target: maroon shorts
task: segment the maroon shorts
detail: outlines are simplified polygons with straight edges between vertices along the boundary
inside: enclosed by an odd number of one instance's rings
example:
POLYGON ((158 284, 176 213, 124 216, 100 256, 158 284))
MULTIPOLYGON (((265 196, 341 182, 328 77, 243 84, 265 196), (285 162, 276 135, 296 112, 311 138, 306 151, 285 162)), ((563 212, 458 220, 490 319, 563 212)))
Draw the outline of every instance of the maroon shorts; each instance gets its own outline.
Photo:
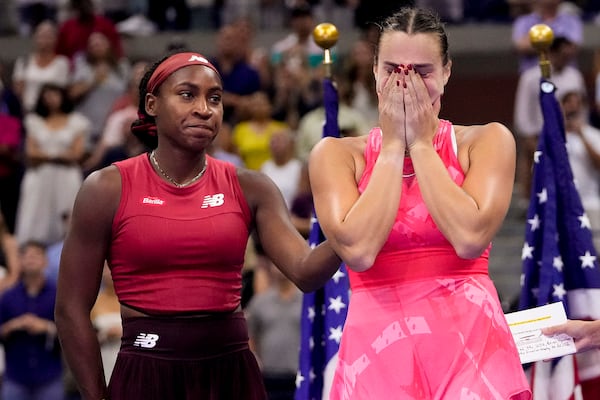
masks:
POLYGON ((110 400, 195 400, 199 399, 214 400, 232 399, 259 400, 267 399, 260 370, 253 354, 249 349, 247 326, 242 312, 200 318, 131 318, 123 321, 123 334, 122 345, 109 384, 110 400))

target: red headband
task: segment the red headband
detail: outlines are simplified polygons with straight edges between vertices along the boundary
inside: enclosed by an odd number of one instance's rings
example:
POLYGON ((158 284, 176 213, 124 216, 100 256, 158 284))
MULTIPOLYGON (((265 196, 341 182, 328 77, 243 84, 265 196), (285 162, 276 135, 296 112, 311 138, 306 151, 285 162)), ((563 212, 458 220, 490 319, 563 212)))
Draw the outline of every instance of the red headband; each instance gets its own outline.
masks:
POLYGON ((147 86, 147 93, 154 93, 157 88, 174 72, 184 67, 192 65, 202 65, 211 69, 214 71, 220 76, 218 71, 205 57, 198 53, 188 52, 183 53, 178 53, 169 57, 158 66, 149 79, 147 86))

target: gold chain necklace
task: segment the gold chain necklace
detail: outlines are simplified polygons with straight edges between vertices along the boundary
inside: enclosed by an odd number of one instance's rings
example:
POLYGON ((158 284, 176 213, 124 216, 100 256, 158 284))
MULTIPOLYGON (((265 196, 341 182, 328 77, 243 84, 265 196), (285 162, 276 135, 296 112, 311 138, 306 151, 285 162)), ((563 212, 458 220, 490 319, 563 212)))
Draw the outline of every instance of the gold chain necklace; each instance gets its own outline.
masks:
POLYGON ((163 177, 175 186, 179 188, 185 187, 190 185, 202 177, 205 172, 207 168, 207 162, 205 158, 203 167, 197 175, 192 178, 188 181, 183 183, 179 183, 167 174, 160 166, 155 156, 155 151, 153 150, 150 154, 150 158, 152 163, 156 167, 163 177))

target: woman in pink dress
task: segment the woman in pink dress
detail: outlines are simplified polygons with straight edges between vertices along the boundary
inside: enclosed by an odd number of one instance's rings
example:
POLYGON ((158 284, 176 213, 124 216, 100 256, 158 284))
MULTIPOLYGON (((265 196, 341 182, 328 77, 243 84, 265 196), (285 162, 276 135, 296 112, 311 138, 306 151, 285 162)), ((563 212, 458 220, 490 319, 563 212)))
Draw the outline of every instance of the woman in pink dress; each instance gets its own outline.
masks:
POLYGON ((491 241, 503 222, 511 199, 515 169, 515 145, 512 133, 500 123, 468 126, 455 125, 439 118, 442 94, 451 73, 447 36, 437 15, 420 8, 404 8, 383 22, 374 66, 381 124, 366 136, 322 140, 312 151, 309 166, 316 211, 322 228, 331 245, 348 266, 352 293, 330 399, 498 399, 529 400, 531 393, 493 284, 488 274, 488 258, 491 241))

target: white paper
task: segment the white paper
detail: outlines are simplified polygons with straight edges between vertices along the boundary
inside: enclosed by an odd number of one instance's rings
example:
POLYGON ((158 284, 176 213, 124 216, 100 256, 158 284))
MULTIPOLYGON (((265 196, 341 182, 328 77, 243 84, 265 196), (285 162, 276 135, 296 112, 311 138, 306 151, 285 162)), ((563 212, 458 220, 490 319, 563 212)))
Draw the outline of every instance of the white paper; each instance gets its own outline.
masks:
POLYGON ((542 334, 540 329, 561 324, 567 321, 566 313, 562 302, 557 302, 546 305, 530 309, 505 314, 505 316, 519 352, 521 363, 527 363, 554 358, 570 354, 574 354, 576 350, 574 342, 570 336, 562 334, 549 337, 542 334))

